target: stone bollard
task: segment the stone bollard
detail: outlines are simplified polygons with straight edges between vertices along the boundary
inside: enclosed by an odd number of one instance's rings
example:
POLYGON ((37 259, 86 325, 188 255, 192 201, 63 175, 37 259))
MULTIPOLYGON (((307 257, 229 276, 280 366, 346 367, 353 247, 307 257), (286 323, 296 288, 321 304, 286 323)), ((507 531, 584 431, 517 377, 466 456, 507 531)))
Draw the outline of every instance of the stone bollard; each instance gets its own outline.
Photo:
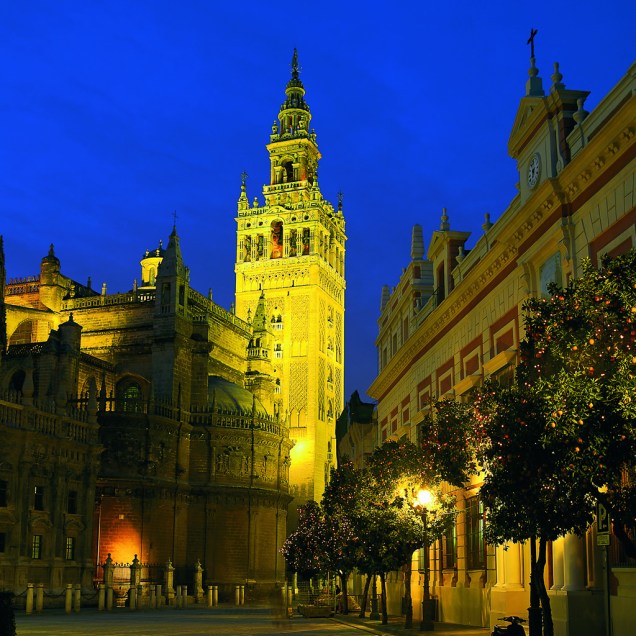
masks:
POLYGON ((36 587, 36 592, 35 611, 40 614, 43 610, 44 598, 44 583, 39 583, 36 587))
POLYGON ((291 614, 291 609, 293 606, 293 588, 288 586, 287 591, 287 612, 288 618, 291 614))
POLYGON ((215 607, 218 606, 218 585, 214 585, 213 588, 213 599, 212 599, 214 608, 215 607))
POLYGON ((162 594, 162 585, 157 583, 156 588, 156 604, 158 608, 162 606, 164 601, 162 594))
POLYGON ((244 605, 245 601, 245 587, 246 586, 242 585, 240 587, 240 605, 244 605))
POLYGON ((131 586, 129 589, 129 610, 133 610, 137 609, 137 590, 136 586, 131 586))
POLYGON ((72 584, 67 584, 65 591, 65 610, 66 614, 70 614, 72 609, 72 584))
POLYGON ((213 586, 209 585, 207 587, 206 603, 208 608, 212 607, 213 599, 213 586))
POLYGON ((177 586, 176 587, 176 595, 175 606, 178 610, 181 606, 181 586, 179 585, 177 586))
POLYGON ((109 552, 107 558, 103 566, 104 574, 104 582, 106 586, 112 588, 114 581, 114 565, 111 556, 109 552))
POLYGON ((241 586, 237 585, 235 587, 235 605, 238 606, 240 605, 240 587, 241 586))
POLYGON ((198 559, 195 565, 194 597, 197 603, 201 603, 204 595, 203 582, 203 567, 198 559))
POLYGON ((149 601, 151 610, 152 609, 156 609, 156 587, 154 584, 150 584, 150 597, 149 601))
POLYGON ((81 584, 75 584, 73 598, 73 608, 76 613, 80 613, 81 599, 81 584))
POLYGON ((188 599, 188 589, 186 585, 182 586, 181 600, 182 606, 181 604, 182 609, 187 609, 188 599))
POLYGON ((27 615, 31 615, 33 611, 34 599, 34 584, 28 582, 26 593, 26 602, 25 611, 27 615))
POLYGON ((105 608, 105 586, 103 583, 99 583, 98 588, 98 611, 103 611, 105 608))
POLYGON ((166 589, 166 605, 172 605, 174 601, 175 593, 173 588, 174 578, 174 567, 171 562, 171 560, 168 560, 164 573, 165 580, 164 581, 166 589))
POLYGON ((107 611, 111 611, 113 607, 113 590, 112 586, 108 585, 107 584, 106 591, 106 609, 107 611))

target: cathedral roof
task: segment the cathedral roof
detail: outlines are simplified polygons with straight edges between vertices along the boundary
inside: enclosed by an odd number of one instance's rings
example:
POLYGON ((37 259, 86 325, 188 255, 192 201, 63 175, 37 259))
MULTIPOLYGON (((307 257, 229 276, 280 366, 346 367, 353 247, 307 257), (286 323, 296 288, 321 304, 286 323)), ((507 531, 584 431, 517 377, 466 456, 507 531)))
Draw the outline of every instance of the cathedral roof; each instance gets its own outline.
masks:
POLYGON ((209 403, 213 405, 216 409, 232 413, 251 414, 254 408, 257 415, 268 415, 267 411, 257 398, 248 390, 219 376, 208 376, 208 395, 209 403))

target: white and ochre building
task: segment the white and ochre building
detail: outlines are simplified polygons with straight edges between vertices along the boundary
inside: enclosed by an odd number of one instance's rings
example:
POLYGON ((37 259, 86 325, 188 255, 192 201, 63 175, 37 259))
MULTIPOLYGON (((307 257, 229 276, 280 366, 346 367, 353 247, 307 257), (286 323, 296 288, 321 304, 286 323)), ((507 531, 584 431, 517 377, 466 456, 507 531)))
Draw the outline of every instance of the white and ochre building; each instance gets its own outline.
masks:
MULTIPOLYGON (((376 443, 403 437, 418 440, 418 426, 435 398, 467 399, 469 391, 489 377, 511 378, 523 334, 522 303, 529 297, 544 294, 551 280, 563 285, 580 274, 585 257, 597 263, 603 254, 615 255, 636 247, 636 64, 632 67, 591 113, 583 108, 588 92, 566 88, 557 64, 546 91, 532 57, 529 78, 512 127, 508 147, 519 173, 518 193, 493 223, 487 214, 482 233, 468 250, 469 233, 452 227, 452 211, 442 211, 440 227, 432 232, 425 250, 423 226, 414 226, 410 259, 396 286, 383 288, 377 345, 379 373, 367 393, 378 401, 376 443)), ((479 500, 478 479, 456 494, 460 513, 454 531, 433 549, 433 587, 441 621, 487 626, 506 614, 528 615, 529 591, 528 545, 512 545, 506 550, 483 544, 483 516, 479 500)), ((593 528, 584 539, 568 535, 550 545, 550 561, 546 569, 557 634, 605 634, 606 577, 602 565, 602 551, 597 547, 593 528)), ((615 635, 627 636, 633 629, 633 602, 636 595, 636 564, 629 565, 617 552, 612 557, 611 614, 615 635)), ((401 583, 396 580, 390 596, 394 611, 399 611, 401 583)), ((414 589, 420 589, 415 571, 414 589)))

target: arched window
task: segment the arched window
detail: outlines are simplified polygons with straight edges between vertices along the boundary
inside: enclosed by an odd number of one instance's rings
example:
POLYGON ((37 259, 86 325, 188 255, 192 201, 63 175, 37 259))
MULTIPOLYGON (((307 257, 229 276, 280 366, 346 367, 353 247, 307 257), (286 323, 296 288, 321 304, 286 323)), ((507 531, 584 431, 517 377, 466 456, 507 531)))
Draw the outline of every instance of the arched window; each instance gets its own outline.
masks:
POLYGON ((13 374, 9 383, 9 391, 21 392, 22 391, 26 375, 23 370, 19 370, 13 374))
POLYGON ((273 221, 271 224, 271 249, 270 258, 274 259, 283 257, 283 223, 280 221, 273 221))
POLYGON ((292 162, 288 161, 283 164, 283 182, 290 182, 294 181, 294 170, 292 162))
POLYGON ((139 413, 143 412, 143 396, 141 386, 138 382, 127 380, 122 382, 118 386, 117 394, 118 396, 118 410, 128 413, 139 413))
POLYGON ((20 323, 9 339, 9 345, 28 344, 34 341, 33 334, 35 330, 36 324, 33 320, 26 320, 20 323))

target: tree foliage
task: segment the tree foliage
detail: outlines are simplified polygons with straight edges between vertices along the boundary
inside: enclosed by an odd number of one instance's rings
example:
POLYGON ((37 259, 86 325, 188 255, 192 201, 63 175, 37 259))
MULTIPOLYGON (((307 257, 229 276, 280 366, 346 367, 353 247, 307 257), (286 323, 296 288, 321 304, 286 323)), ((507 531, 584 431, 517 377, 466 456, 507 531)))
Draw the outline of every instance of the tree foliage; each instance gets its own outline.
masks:
POLYGON ((522 362, 519 369, 519 383, 535 392, 545 403, 546 425, 541 442, 556 450, 548 460, 553 472, 562 475, 578 496, 580 505, 601 501, 611 512, 615 530, 635 557, 636 551, 622 531, 625 524, 633 525, 636 517, 634 471, 636 464, 636 250, 613 259, 604 259, 599 270, 588 261, 583 264, 583 277, 570 283, 566 289, 551 288, 551 298, 530 300, 526 305, 526 338, 521 348, 522 362))
POLYGON ((475 434, 479 431, 473 428, 472 405, 453 400, 441 400, 434 403, 420 425, 420 434, 423 459, 429 483, 446 482, 459 488, 477 472, 476 455, 478 438, 475 434))

